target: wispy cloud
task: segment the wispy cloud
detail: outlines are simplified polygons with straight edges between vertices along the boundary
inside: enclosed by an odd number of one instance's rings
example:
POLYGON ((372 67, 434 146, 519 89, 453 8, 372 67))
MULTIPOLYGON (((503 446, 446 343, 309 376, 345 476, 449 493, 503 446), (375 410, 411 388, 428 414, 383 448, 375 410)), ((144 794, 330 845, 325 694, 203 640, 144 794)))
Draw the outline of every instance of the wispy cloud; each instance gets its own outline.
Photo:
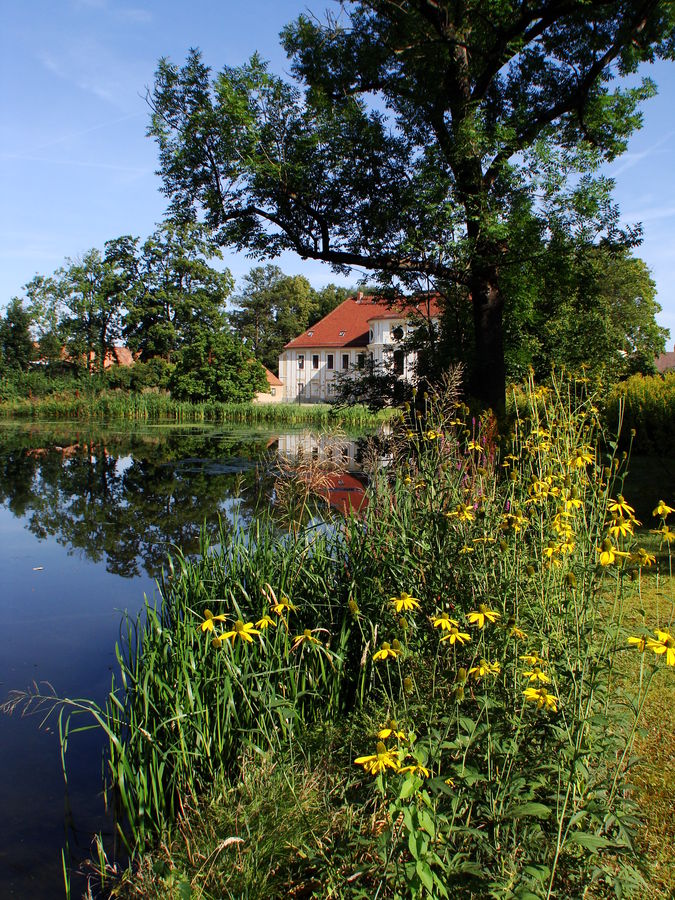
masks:
POLYGON ((675 216, 675 205, 662 205, 629 211, 622 214, 622 220, 625 222, 645 222, 671 218, 675 216))
POLYGON ((612 166, 609 169, 609 175, 613 178, 617 178, 646 159, 658 153, 662 154, 673 152, 669 150, 660 149, 666 144, 668 144, 675 133, 675 129, 670 131, 649 147, 639 152, 627 152, 620 157, 620 161, 617 161, 616 167, 612 166))
POLYGON ((136 167, 90 160, 60 159, 30 155, 31 154, 0 154, 0 161, 8 161, 15 160, 24 162, 33 162, 43 164, 107 170, 121 172, 127 174, 142 176, 152 173, 154 170, 148 167, 136 167))

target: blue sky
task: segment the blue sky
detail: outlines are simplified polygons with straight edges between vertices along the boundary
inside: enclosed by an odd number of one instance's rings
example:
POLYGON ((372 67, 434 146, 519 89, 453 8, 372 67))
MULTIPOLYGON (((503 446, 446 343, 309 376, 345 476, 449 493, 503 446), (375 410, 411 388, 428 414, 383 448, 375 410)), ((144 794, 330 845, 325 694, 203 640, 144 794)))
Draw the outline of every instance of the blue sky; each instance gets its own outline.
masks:
MULTIPOLYGON (((201 48, 206 62, 214 68, 241 63, 256 49, 282 74, 289 65, 277 41, 280 28, 308 8, 320 15, 331 3, 288 0, 194 0, 190 3, 173 0, 31 0, 3 4, 0 26, 0 304, 4 306, 35 273, 48 274, 70 258, 121 234, 148 235, 164 215, 165 199, 160 193, 155 143, 144 135, 149 121, 145 93, 161 55, 181 64, 191 46, 201 48)), ((628 152, 610 167, 624 222, 644 224, 644 242, 639 252, 652 270, 663 310, 658 319, 675 336, 675 64, 659 63, 648 70, 659 86, 659 95, 644 106, 644 128, 632 138, 628 152)), ((304 273, 317 288, 331 281, 346 283, 321 263, 304 263, 290 254, 277 261, 288 274, 304 273)), ((226 262, 237 280, 256 264, 242 255, 227 254, 226 262)))

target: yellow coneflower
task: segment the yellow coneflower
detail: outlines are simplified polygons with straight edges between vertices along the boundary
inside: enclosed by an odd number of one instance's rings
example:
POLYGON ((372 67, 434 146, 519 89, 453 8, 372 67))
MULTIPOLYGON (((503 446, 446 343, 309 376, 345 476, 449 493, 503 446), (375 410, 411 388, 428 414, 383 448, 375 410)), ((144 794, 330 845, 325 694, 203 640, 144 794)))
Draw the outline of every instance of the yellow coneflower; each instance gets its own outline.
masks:
POLYGON ((448 632, 441 638, 441 642, 449 642, 452 646, 456 643, 462 645, 471 640, 470 634, 459 631, 459 628, 452 625, 448 632))
POLYGON ((378 661, 382 661, 387 659, 390 657, 395 658, 402 655, 402 649, 398 640, 395 640, 390 643, 388 642, 384 642, 379 650, 373 654, 373 660, 378 661))
POLYGON ((256 628, 263 630, 267 629, 269 627, 276 627, 276 623, 268 614, 264 614, 262 618, 255 623, 256 628))
POLYGON ((675 666, 675 639, 669 632, 658 629, 655 631, 656 639, 649 639, 647 642, 647 648, 656 654, 661 655, 665 654, 666 660, 666 665, 671 666, 675 666))
POLYGON ((636 563, 641 567, 645 566, 650 567, 655 561, 655 556, 647 552, 646 549, 640 547, 630 555, 630 561, 636 563))
POLYGON ((670 513, 675 512, 675 509, 669 506, 662 500, 660 500, 656 508, 652 511, 652 516, 657 517, 667 517, 670 513))
POLYGON ((428 768, 419 763, 408 765, 399 768, 397 773, 402 774, 410 772, 422 777, 427 778, 432 774, 428 768))
POLYGON ((455 628, 459 627, 459 621, 449 617, 447 613, 443 612, 432 617, 431 616, 431 621, 434 628, 438 628, 444 631, 448 631, 455 627, 455 628))
POLYGON ((271 610, 276 614, 280 616, 284 615, 287 612, 296 611, 296 607, 289 599, 282 595, 280 599, 271 606, 271 610))
POLYGON ((477 665, 468 669, 468 674, 476 679, 479 679, 488 675, 497 675, 501 670, 500 662, 490 662, 482 658, 477 665))
POLYGON ((393 736, 398 740, 406 740, 406 736, 404 732, 398 730, 398 726, 396 720, 392 720, 377 732, 378 739, 385 740, 393 736))
POLYGON ((390 598, 389 601, 394 607, 396 612, 399 613, 404 610, 410 611, 420 607, 420 601, 410 595, 406 591, 402 591, 400 595, 390 598))
POLYGON ((528 687, 523 693, 528 702, 536 703, 538 709, 546 708, 555 713, 558 709, 558 701, 556 697, 548 692, 545 688, 538 688, 528 687))
POLYGON ((214 630, 214 623, 218 621, 223 622, 227 619, 226 615, 221 614, 215 615, 208 609, 204 609, 204 620, 201 624, 201 630, 204 632, 214 630))
POLYGON ((230 640, 234 643, 238 637, 242 642, 247 643, 253 642, 253 636, 259 635, 260 631, 256 630, 252 622, 245 623, 241 620, 236 620, 232 630, 222 633, 219 637, 220 641, 230 640))
POLYGON ((628 504, 623 495, 619 494, 616 500, 612 499, 608 500, 608 509, 611 514, 616 515, 624 515, 628 518, 633 518, 635 513, 634 508, 628 504))
POLYGON ((647 641, 646 637, 640 637, 632 636, 627 638, 627 643, 636 647, 639 652, 645 652, 647 641))
POLYGON ((399 764, 396 751, 392 749, 388 750, 382 741, 378 741, 376 747, 376 753, 372 755, 362 756, 354 760, 354 764, 362 766, 369 774, 376 775, 385 771, 388 767, 397 772, 399 771, 399 764))
POLYGON ((540 682, 543 684, 547 684, 551 682, 550 677, 543 672, 537 665, 532 670, 523 672, 523 677, 527 677, 530 682, 540 682))
POLYGON ((611 524, 608 529, 610 536, 616 539, 633 535, 634 531, 634 527, 633 520, 618 516, 611 524))
POLYGON ((321 644, 320 640, 314 636, 311 629, 307 628, 301 634, 297 635, 293 638, 293 643, 290 650, 295 650, 302 645, 306 644, 310 645, 317 644, 321 644))
POLYGON ((501 618, 501 613, 490 609, 484 604, 480 604, 478 610, 468 613, 467 620, 470 624, 475 624, 481 630, 484 626, 486 621, 493 623, 499 618, 501 618))

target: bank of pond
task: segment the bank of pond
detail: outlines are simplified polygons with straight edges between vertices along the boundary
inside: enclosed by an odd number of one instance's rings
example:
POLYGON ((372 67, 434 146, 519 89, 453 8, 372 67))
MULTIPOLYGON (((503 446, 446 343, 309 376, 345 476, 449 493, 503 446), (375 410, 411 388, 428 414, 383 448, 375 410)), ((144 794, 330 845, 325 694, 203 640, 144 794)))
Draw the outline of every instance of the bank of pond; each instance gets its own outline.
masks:
MULTIPOLYGON (((493 416, 473 417, 458 401, 453 385, 395 421, 358 459, 369 478, 367 501, 328 513, 332 481, 353 466, 348 451, 320 440, 271 467, 263 493, 233 464, 236 491, 224 502, 209 505, 214 516, 185 536, 190 502, 177 486, 193 470, 212 488, 227 452, 206 466, 200 446, 157 473, 154 487, 140 483, 135 457, 87 478, 114 495, 116 478, 131 489, 114 514, 101 513, 98 533, 139 534, 139 497, 153 498, 164 528, 177 525, 150 567, 158 586, 139 612, 124 617, 107 689, 74 695, 41 686, 11 695, 13 710, 50 710, 57 719, 70 780, 78 771, 78 727, 92 723, 103 744, 106 791, 113 818, 98 844, 98 889, 121 896, 513 897, 580 896, 589 884, 630 895, 657 883, 639 844, 643 818, 631 781, 636 736, 643 716, 675 674, 669 494, 646 497, 647 467, 633 495, 620 448, 603 432, 597 409, 585 390, 561 380, 548 390, 525 386, 508 437, 500 436, 493 416), (131 861, 125 875, 110 876, 116 856, 131 861), (640 530, 638 515, 654 527, 640 530)), ((68 481, 42 493, 29 469, 54 454, 22 452, 11 465, 28 473, 9 503, 23 509, 38 534, 58 517, 33 514, 32 494, 60 492, 69 513, 60 513, 64 535, 92 531, 96 518, 79 529, 64 520, 88 516, 68 481)), ((116 548, 103 542, 96 552, 113 561, 116 548)), ((114 565, 130 569, 131 551, 114 565)), ((77 469, 75 449, 64 469, 77 469)))

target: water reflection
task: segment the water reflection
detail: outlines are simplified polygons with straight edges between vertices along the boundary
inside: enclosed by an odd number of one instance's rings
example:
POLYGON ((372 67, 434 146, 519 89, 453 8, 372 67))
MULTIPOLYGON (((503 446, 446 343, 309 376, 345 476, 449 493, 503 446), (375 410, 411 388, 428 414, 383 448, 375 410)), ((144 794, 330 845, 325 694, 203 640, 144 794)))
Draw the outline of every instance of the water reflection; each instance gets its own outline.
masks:
MULTIPOLYGON (((257 468, 272 458, 278 448, 294 456, 301 451, 309 458, 328 452, 344 460, 345 445, 350 466, 358 467, 356 446, 341 439, 315 438, 310 432, 278 434, 262 429, 239 427, 144 427, 131 430, 57 424, 50 425, 0 422, 0 659, 0 703, 11 689, 25 689, 34 681, 49 681, 60 696, 87 696, 99 702, 104 698, 115 663, 114 648, 123 609, 134 615, 141 608, 144 592, 152 597, 155 579, 165 562, 167 552, 177 546, 189 554, 197 550, 201 526, 214 531, 220 519, 227 523, 253 516, 258 500, 257 468)), ((37 720, 0 716, 0 896, 30 897, 39 900, 62 896, 61 851, 64 844, 63 787, 56 734, 40 729, 37 720)), ((68 749, 70 817, 64 828, 70 845, 80 857, 87 855, 92 832, 109 827, 102 815, 100 789, 102 739, 95 730, 72 738, 68 749)))

